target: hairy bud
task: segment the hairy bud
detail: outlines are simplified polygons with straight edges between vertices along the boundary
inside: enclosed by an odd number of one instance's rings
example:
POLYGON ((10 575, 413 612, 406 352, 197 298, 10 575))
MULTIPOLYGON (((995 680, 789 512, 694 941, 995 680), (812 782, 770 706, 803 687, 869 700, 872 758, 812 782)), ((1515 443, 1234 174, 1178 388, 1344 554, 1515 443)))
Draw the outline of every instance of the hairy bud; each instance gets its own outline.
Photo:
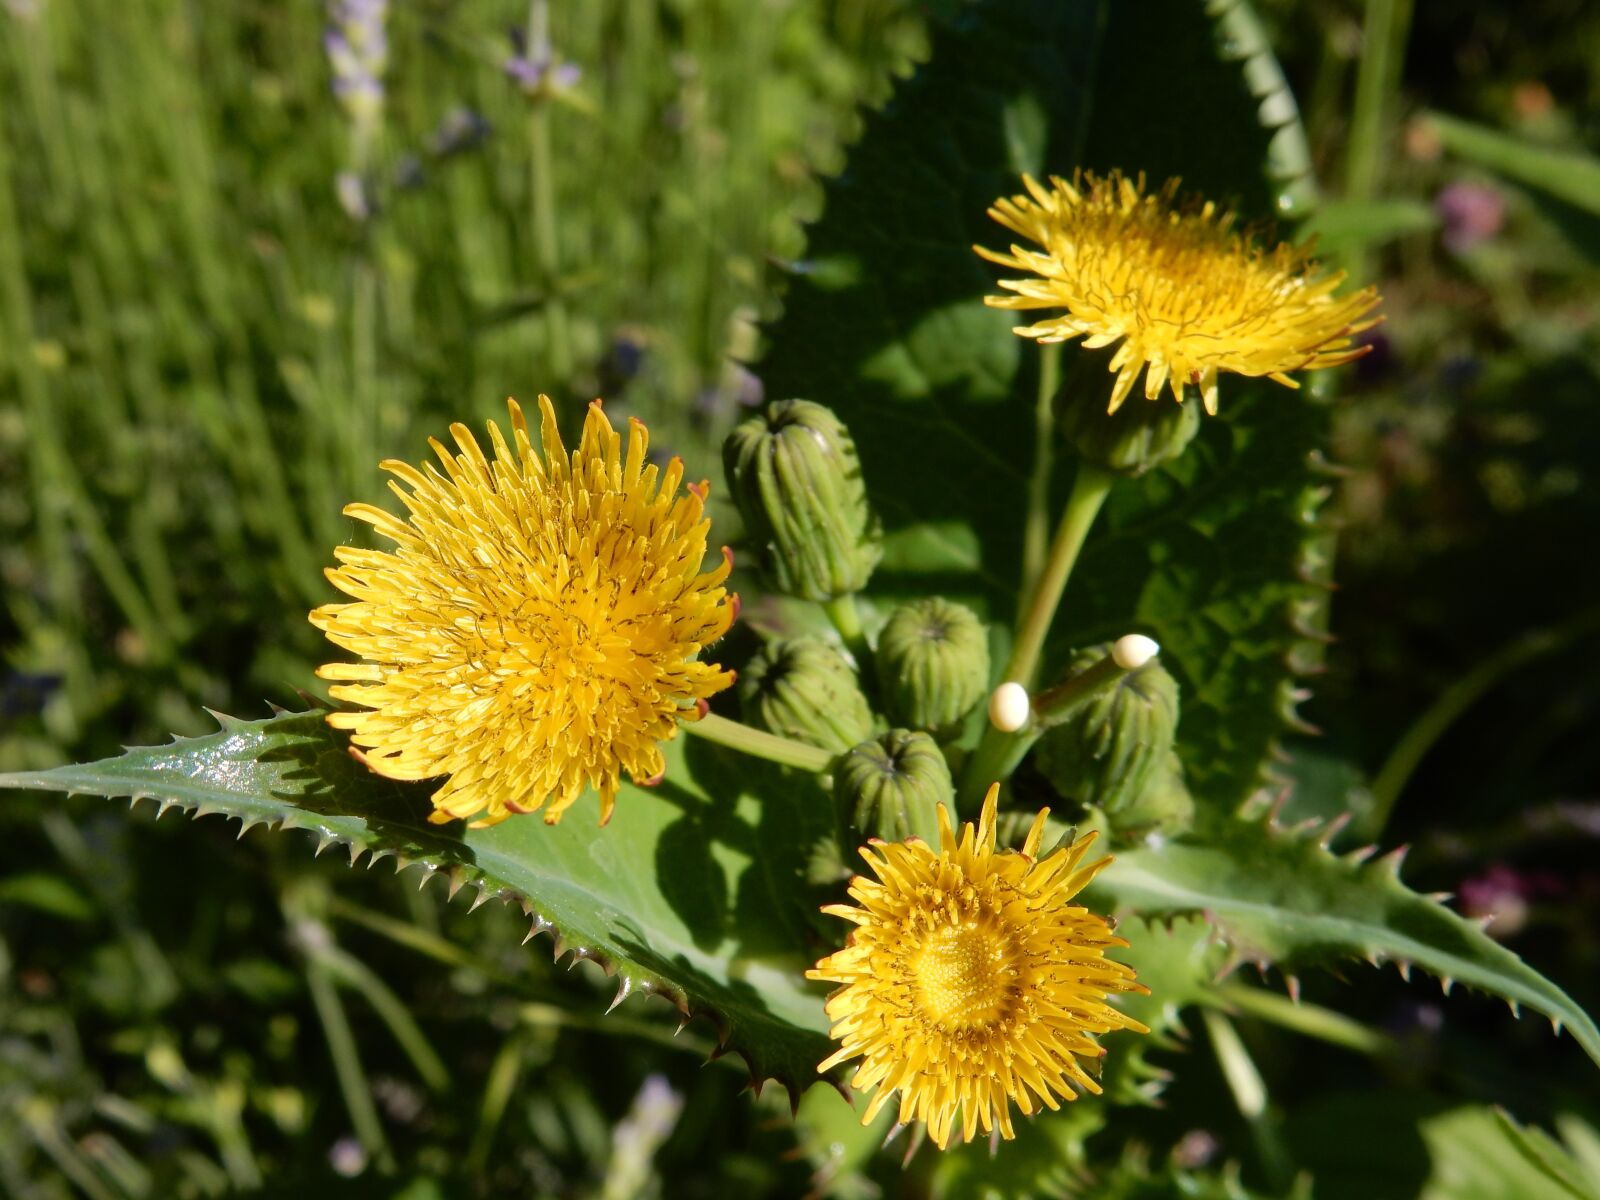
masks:
POLYGON ((725 473, 733 496, 771 584, 782 593, 814 601, 826 601, 862 590, 881 557, 881 523, 870 505, 853 441, 843 423, 826 407, 806 400, 785 400, 769 404, 764 414, 741 423, 723 445, 725 473))
POLYGON ((1200 405, 1196 403, 1174 403, 1164 397, 1156 402, 1134 398, 1123 404, 1115 413, 1107 413, 1099 395, 1073 394, 1060 412, 1060 427, 1066 440, 1086 462, 1123 474, 1136 476, 1182 453, 1200 427, 1200 405))
POLYGON ((854 747, 839 761, 834 772, 835 796, 841 815, 863 834, 897 842, 914 835, 936 846, 938 842, 937 804, 953 805, 953 781, 943 755, 934 739, 925 733, 896 729, 854 747))
POLYGON ((1193 825, 1194 801, 1186 785, 1181 762, 1175 752, 1169 752, 1164 761, 1157 765, 1142 793, 1108 819, 1114 831, 1120 835, 1136 837, 1152 833, 1171 836, 1187 831, 1193 825))
POLYGON ((859 686, 853 666, 840 649, 817 637, 772 641, 754 656, 739 678, 742 711, 748 721, 769 732, 841 754, 872 735, 874 721, 870 706, 859 686))
MULTIPOLYGON (((1141 803, 1171 754, 1179 713, 1178 685, 1156 657, 1121 677, 1114 684, 1089 696, 1043 734, 1036 749, 1036 764, 1064 797, 1100 808, 1119 826, 1119 815, 1141 803)), ((1097 646, 1076 652, 1063 675, 1066 680, 1105 660, 1111 647, 1097 646)))
POLYGON ((908 728, 927 730, 937 736, 949 736, 987 691, 990 665, 986 630, 978 617, 965 606, 934 596, 895 608, 879 637, 876 658, 881 694, 892 720, 908 728))

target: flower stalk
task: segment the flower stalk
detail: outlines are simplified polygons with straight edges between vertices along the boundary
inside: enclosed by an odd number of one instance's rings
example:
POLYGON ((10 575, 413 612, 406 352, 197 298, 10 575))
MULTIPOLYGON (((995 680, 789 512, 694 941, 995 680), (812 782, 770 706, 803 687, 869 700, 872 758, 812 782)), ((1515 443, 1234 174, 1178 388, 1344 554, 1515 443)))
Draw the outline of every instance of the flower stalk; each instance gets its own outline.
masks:
POLYGON ((759 730, 716 714, 708 713, 697 721, 685 723, 684 728, 704 740, 782 765, 820 774, 830 769, 835 756, 827 750, 759 730))

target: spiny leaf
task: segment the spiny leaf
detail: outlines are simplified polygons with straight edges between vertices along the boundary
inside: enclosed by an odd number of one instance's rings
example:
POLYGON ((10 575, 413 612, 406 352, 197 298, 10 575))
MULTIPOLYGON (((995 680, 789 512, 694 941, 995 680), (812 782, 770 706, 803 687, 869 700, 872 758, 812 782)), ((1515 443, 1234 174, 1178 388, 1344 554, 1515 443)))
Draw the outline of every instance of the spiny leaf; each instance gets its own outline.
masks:
POLYGON ((1229 952, 1215 930, 1202 919, 1181 916, 1170 920, 1135 918, 1119 923, 1118 934, 1130 943, 1116 952, 1115 957, 1135 968, 1139 981, 1150 989, 1148 994, 1131 994, 1119 998, 1119 1007, 1151 1029, 1149 1036, 1119 1037, 1109 1045, 1101 1081, 1108 1101, 1124 1104, 1154 1104, 1172 1073, 1148 1061, 1152 1050, 1171 1051, 1181 1048, 1182 1009, 1214 998, 1212 985, 1229 952))
POLYGON ((219 716, 220 731, 79 766, 0 776, 0 786, 155 800, 160 806, 313 832, 322 850, 336 841, 349 847, 351 862, 385 856, 446 876, 452 895, 464 885, 524 907, 535 933, 551 932, 557 953, 594 961, 619 977, 619 999, 636 990, 664 995, 688 1016, 706 1014, 718 1027, 722 1046, 747 1058, 755 1083, 774 1076, 796 1095, 828 1051, 820 993, 805 982, 804 848, 832 826, 823 797, 782 795, 783 779, 729 762, 721 749, 680 738, 668 745, 669 776, 656 788, 625 787, 611 825, 600 829, 582 805, 554 828, 530 816, 485 829, 430 825, 428 786, 396 783, 373 775, 351 757, 344 736, 330 729, 319 711, 248 721, 219 716))
MULTIPOLYGON (((931 58, 867 124, 843 174, 825 183, 826 207, 789 279, 784 310, 761 368, 771 396, 806 396, 831 404, 850 426, 890 538, 872 588, 886 597, 937 592, 966 599, 1005 621, 1015 611, 1033 444, 1038 351, 1010 332, 1010 315, 983 306, 996 276, 969 248, 975 242, 1004 247, 1009 236, 985 214, 995 198, 1018 191, 1021 172, 1070 174, 1079 166, 1183 177, 1186 185, 1258 219, 1275 213, 1266 173, 1272 134, 1262 125, 1268 95, 1259 46, 1229 43, 1244 65, 1218 54, 1218 29, 1194 0, 1142 0, 1139 4, 1009 0, 961 7, 958 15, 934 22, 931 58), (1153 62, 1164 77, 1185 79, 1184 104, 1150 82, 1153 62)), ((1322 579, 1306 548, 1318 539, 1313 498, 1321 484, 1310 457, 1325 438, 1325 410, 1273 383, 1229 377, 1221 409, 1177 463, 1119 484, 1083 551, 1053 632, 1050 656, 1138 629, 1154 635, 1185 692, 1179 744, 1192 792, 1226 812, 1250 791, 1279 731, 1293 674, 1317 664, 1296 659, 1318 627, 1322 579)), ((1063 451, 1052 487, 1060 504, 1074 464, 1063 451)), ((1224 4, 1225 36, 1243 17, 1224 4)))
POLYGON ((1331 826, 1285 830, 1271 823, 1238 819, 1211 829, 1209 845, 1178 841, 1123 850, 1088 892, 1090 905, 1152 917, 1202 913, 1233 949, 1233 959, 1292 970, 1301 965, 1360 957, 1375 964, 1392 960, 1406 972, 1414 965, 1435 975, 1447 986, 1457 982, 1540 1011, 1558 1027, 1565 1025, 1593 1059, 1600 1063, 1600 1029, 1564 992, 1470 922, 1436 901, 1413 892, 1399 880, 1400 852, 1370 860, 1360 853, 1340 857, 1327 850, 1331 826))

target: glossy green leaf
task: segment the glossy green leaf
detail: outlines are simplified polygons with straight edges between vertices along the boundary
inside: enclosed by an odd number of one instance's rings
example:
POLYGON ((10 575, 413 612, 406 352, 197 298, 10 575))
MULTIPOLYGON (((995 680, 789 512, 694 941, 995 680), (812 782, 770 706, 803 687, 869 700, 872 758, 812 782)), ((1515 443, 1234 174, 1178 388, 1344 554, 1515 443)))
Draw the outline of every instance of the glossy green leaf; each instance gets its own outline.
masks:
POLYGON ((793 1090, 815 1077, 815 1066, 828 1052, 821 990, 803 979, 809 898, 802 876, 806 848, 831 827, 827 799, 813 782, 761 770, 721 749, 683 736, 668 744, 668 778, 652 790, 625 785, 610 825, 598 828, 592 804, 581 804, 554 828, 533 817, 512 819, 488 829, 430 825, 427 785, 400 784, 374 776, 350 756, 346 740, 315 711, 249 722, 223 717, 220 731, 79 766, 0 776, 0 786, 143 799, 191 811, 308 830, 349 847, 351 857, 392 855, 445 878, 452 893, 464 886, 524 906, 536 931, 550 931, 560 953, 594 960, 619 977, 619 998, 635 990, 663 994, 687 1013, 707 1015, 716 1023, 727 1047, 746 1056, 756 1079, 775 1077, 793 1090))
POLYGON ((1104 910, 1131 911, 1148 919, 1163 915, 1202 914, 1228 944, 1235 959, 1275 965, 1288 974, 1304 966, 1351 958, 1394 962, 1405 972, 1416 966, 1450 985, 1457 982, 1538 1011, 1569 1032, 1600 1063, 1600 1033, 1591 1017, 1560 989, 1472 923, 1436 901, 1412 892, 1399 880, 1399 853, 1369 861, 1361 853, 1339 856, 1326 849, 1329 826, 1286 831, 1269 823, 1234 820, 1213 830, 1210 845, 1178 841, 1123 850, 1089 890, 1089 903, 1104 910))
MULTIPOLYGON (((1032 453, 1038 349, 1011 333, 1012 317, 982 304, 997 275, 971 251, 973 242, 1004 247, 1008 235, 985 215, 994 198, 1018 190, 1021 172, 1070 174, 1078 166, 1172 176, 1254 218, 1272 214, 1272 194, 1264 174, 1271 136, 1240 62, 1222 56, 1205 6, 1183 0, 1119 4, 1034 1, 971 5, 934 27, 931 59, 872 117, 843 174, 827 182, 825 215, 808 232, 808 254, 792 269, 784 309, 761 367, 771 396, 802 395, 832 404, 852 430, 890 540, 872 590, 886 596, 939 592, 970 601, 1002 621, 1014 614, 1032 453), (1184 79, 1184 103, 1149 82, 1154 63, 1162 78, 1184 79)), ((1184 689, 1180 745, 1196 795, 1223 811, 1249 793, 1290 705, 1294 657, 1320 603, 1318 565, 1308 560, 1320 487, 1309 458, 1324 437, 1325 413, 1304 395, 1267 382, 1230 378, 1223 382, 1222 411, 1177 463, 1118 486, 1081 556, 1058 621, 1046 667, 1072 647, 1141 629, 1157 637, 1184 689)), ((1071 455, 1062 450, 1052 488, 1059 504, 1071 479, 1071 455)), ((1233 58, 1260 56, 1231 42, 1233 58)), ((1109 375, 1085 385, 1110 389, 1109 375)))

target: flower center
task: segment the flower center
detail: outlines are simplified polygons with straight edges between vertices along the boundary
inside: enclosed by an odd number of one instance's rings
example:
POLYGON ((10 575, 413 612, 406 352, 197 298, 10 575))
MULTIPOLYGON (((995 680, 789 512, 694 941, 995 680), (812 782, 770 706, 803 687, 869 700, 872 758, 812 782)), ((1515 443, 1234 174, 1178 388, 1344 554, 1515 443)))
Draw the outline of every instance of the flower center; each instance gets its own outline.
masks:
POLYGON ((949 926, 933 934, 911 955, 911 972, 922 1009, 930 1020, 951 1033, 991 1025, 1011 1008, 1018 986, 1017 973, 1008 940, 983 924, 971 922, 949 926))

